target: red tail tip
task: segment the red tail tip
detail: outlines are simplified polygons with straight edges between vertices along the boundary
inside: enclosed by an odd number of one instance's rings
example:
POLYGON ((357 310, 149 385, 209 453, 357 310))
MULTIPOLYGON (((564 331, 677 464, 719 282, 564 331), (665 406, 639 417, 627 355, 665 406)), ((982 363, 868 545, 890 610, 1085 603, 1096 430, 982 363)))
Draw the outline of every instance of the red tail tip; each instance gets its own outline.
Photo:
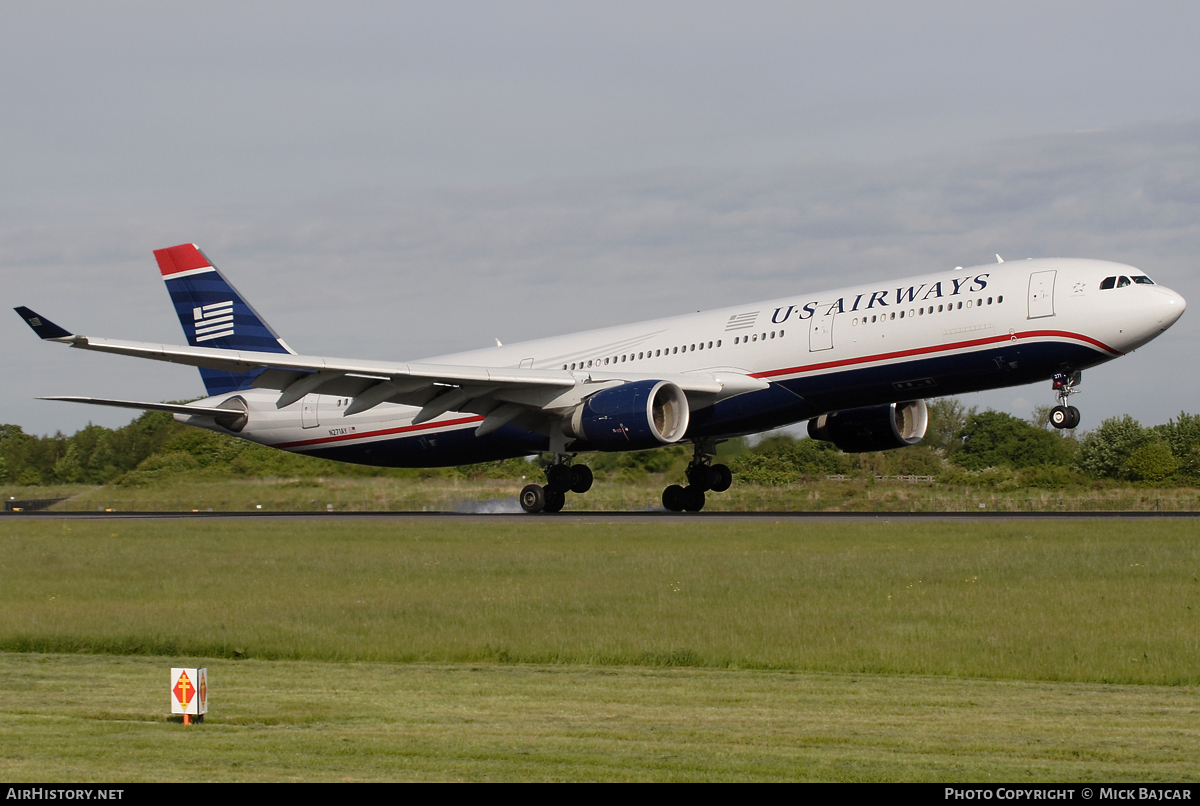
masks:
POLYGON ((164 277, 181 272, 212 266, 209 262, 194 244, 182 244, 180 245, 153 251, 161 272, 164 277))

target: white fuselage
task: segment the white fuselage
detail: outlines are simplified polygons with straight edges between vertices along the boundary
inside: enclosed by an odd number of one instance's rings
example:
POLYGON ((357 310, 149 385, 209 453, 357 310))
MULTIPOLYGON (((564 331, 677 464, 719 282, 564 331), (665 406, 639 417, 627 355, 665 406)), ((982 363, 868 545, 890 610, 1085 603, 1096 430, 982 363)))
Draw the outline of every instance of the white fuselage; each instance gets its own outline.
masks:
MULTIPOLYGON (((687 439, 710 438, 755 432, 835 410, 1022 384, 1111 360, 1152 340, 1180 317, 1186 304, 1179 294, 1154 284, 1136 283, 1100 290, 1105 278, 1143 276, 1138 269, 1105 261, 1078 259, 1039 259, 992 264, 817 293, 801 290, 780 299, 431 358, 425 364, 539 369, 569 373, 581 385, 723 371, 768 382, 771 388, 730 398, 693 417, 687 439)), ((456 464, 547 449, 544 435, 489 440, 485 449, 472 453, 472 436, 483 416, 451 411, 427 423, 412 424, 420 408, 387 403, 358 414, 343 416, 352 398, 312 394, 284 408, 276 408, 277 390, 240 391, 250 411, 242 437, 273 446, 373 464, 456 464), (415 458, 381 456, 401 446, 415 458), (456 447, 434 461, 439 441, 456 447)), ((210 428, 202 419, 177 415, 183 421, 210 428)), ((203 403, 216 406, 231 395, 219 395, 203 403)))

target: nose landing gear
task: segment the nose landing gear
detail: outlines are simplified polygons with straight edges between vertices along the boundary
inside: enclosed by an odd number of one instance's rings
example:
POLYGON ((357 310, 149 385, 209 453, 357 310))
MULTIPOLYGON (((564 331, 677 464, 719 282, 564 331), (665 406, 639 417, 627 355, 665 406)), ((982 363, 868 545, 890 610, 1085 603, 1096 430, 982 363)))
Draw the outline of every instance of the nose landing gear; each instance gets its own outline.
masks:
POLYGON ((1074 387, 1080 383, 1081 377, 1081 371, 1076 371, 1071 373, 1059 373, 1054 375, 1052 379, 1052 388, 1056 391, 1059 404, 1051 409, 1049 417, 1050 424, 1057 429, 1072 429, 1078 426, 1081 416, 1079 411, 1076 407, 1067 405, 1069 396, 1079 392, 1074 387))
POLYGON ((712 464, 712 455, 715 451, 715 443, 696 442, 693 458, 685 472, 688 482, 688 486, 670 485, 665 489, 662 498, 663 505, 668 511, 678 512, 682 511, 697 512, 703 508, 706 502, 706 491, 723 492, 729 488, 732 482, 732 474, 728 467, 722 464, 712 464))
POLYGON ((591 488, 593 481, 593 473, 587 465, 570 465, 570 457, 556 453, 554 463, 545 469, 547 483, 544 487, 536 484, 526 485, 522 490, 518 499, 524 511, 531 514, 539 512, 557 513, 565 506, 566 492, 585 493, 591 488))

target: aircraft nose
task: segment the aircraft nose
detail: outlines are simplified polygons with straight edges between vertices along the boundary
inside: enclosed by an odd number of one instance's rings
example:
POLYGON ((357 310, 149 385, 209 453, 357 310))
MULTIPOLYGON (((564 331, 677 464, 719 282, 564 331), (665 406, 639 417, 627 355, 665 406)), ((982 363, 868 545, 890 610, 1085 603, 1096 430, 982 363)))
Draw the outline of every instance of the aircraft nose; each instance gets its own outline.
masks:
POLYGON ((1160 287, 1156 289, 1160 297, 1157 306, 1159 315, 1158 323, 1164 331, 1180 318, 1186 308, 1186 301, 1180 294, 1167 288, 1160 287))

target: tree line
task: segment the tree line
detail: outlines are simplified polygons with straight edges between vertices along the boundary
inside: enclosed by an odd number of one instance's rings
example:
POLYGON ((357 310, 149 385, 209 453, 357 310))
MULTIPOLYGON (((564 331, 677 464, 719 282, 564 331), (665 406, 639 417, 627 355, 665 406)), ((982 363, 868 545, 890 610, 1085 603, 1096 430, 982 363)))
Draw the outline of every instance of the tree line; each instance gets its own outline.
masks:
MULTIPOLYGON (((783 434, 771 435, 753 444, 743 438, 720 445, 719 454, 741 483, 786 484, 838 476, 931 476, 948 483, 1059 487, 1105 481, 1166 486, 1200 486, 1200 416, 1182 413, 1165 424, 1144 427, 1128 415, 1109 419, 1085 434, 1049 429, 1044 410, 1035 411, 1029 421, 991 410, 977 411, 950 397, 929 402, 930 423, 926 438, 917 446, 886 452, 844 454, 829 443, 783 434)), ((499 478, 527 475, 530 467, 524 459, 440 469, 384 469, 343 464, 279 451, 225 435, 180 425, 167 413, 149 412, 117 430, 90 425, 73 435, 33 436, 14 425, 0 425, 0 482, 21 486, 68 484, 143 484, 185 473, 198 478, 360 476, 499 478)), ((636 482, 658 473, 680 473, 691 455, 688 446, 679 446, 651 451, 581 456, 601 479, 636 482)))
POLYGON ((785 483, 834 475, 863 476, 925 475, 946 483, 1060 488, 1105 481, 1167 486, 1200 486, 1200 415, 1182 414, 1166 423, 1145 428, 1128 415, 1108 419, 1086 434, 1051 429, 1048 422, 1048 406, 1034 411, 1029 421, 1001 412, 966 407, 955 398, 929 401, 929 430, 919 445, 888 452, 856 454, 844 454, 828 443, 805 439, 770 438, 728 463, 739 480, 766 483, 785 483))

